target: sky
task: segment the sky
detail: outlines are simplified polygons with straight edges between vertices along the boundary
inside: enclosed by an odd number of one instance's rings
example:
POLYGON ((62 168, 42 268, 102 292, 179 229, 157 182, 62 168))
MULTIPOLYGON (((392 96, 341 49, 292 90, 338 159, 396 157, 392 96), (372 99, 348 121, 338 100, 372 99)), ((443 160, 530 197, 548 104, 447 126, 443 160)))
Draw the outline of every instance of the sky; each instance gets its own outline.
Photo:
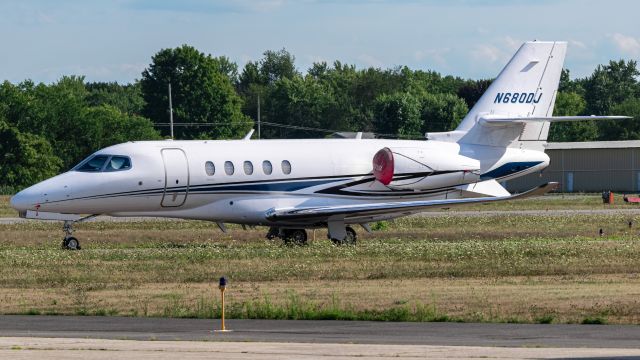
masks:
POLYGON ((225 55, 242 67, 249 61, 259 60, 264 51, 284 48, 296 57, 296 66, 303 74, 314 62, 338 60, 361 67, 389 68, 400 65, 474 79, 494 77, 523 42, 529 40, 563 40, 569 43, 565 67, 570 69, 572 77, 587 77, 598 64, 604 64, 613 59, 640 59, 640 1, 592 0, 439 0, 290 0, 179 0, 0 0, 0 79, 16 83, 28 79, 38 82, 52 83, 65 75, 84 75, 88 81, 114 81, 125 83, 138 79, 153 55, 161 49, 187 44, 214 56, 225 55))

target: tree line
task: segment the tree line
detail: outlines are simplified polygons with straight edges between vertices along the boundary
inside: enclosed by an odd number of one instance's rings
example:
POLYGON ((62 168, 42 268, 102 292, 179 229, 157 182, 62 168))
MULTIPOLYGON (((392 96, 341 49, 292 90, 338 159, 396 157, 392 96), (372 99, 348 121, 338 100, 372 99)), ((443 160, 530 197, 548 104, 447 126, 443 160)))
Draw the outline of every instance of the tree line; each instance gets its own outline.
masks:
MULTIPOLYGON (((129 85, 110 82, 88 82, 81 76, 65 76, 51 84, 35 83, 29 79, 17 84, 4 81, 0 86, 0 185, 8 193, 69 169, 85 157, 98 149, 121 142, 167 138, 169 134, 168 85, 171 83, 175 139, 218 139, 239 138, 255 127, 260 107, 261 138, 301 138, 324 137, 334 131, 373 132, 379 137, 419 139, 426 133, 453 130, 491 83, 491 79, 468 79, 400 66, 388 69, 372 68, 359 69, 339 61, 314 63, 304 74, 297 69, 294 56, 285 50, 266 51, 261 59, 249 62, 240 70, 238 65, 224 56, 214 57, 187 45, 176 48, 163 49, 154 55, 139 79, 129 85)), ((554 115, 627 115, 640 119, 640 73, 634 60, 620 60, 597 66, 590 76, 571 80, 568 69, 563 70, 554 115)), ((575 141, 640 139, 640 121, 627 120, 552 124, 549 141, 575 141)))

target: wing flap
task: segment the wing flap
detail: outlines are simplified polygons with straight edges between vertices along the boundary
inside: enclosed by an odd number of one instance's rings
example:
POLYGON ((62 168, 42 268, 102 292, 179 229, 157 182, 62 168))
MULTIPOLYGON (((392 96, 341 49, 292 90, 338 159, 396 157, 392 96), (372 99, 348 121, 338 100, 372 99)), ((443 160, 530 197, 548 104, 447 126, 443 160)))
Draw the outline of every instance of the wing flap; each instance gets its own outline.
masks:
POLYGON ((494 197, 486 197, 421 201, 415 201, 384 203, 376 203, 349 205, 286 209, 270 209, 265 215, 266 219, 273 221, 287 221, 321 219, 327 219, 333 216, 340 216, 345 218, 371 216, 408 212, 415 213, 431 208, 438 207, 449 207, 459 205, 520 199, 528 197, 542 195, 557 188, 558 183, 554 182, 550 182, 528 191, 514 195, 494 197))

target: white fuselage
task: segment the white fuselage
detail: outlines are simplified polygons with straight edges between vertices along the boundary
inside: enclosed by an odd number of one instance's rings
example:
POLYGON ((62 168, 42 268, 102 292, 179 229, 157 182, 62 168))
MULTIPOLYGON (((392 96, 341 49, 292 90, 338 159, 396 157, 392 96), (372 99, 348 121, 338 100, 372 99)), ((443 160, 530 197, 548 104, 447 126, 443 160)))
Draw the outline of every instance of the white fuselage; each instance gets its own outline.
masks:
MULTIPOLYGON (((544 169, 549 163, 549 156, 539 151, 460 144, 452 142, 367 139, 313 139, 303 140, 159 141, 130 142, 109 147, 94 153, 129 157, 132 165, 127 170, 88 172, 72 170, 23 190, 12 199, 12 206, 17 209, 57 213, 88 214, 107 214, 115 216, 159 216, 256 225, 289 225, 272 223, 264 216, 270 209, 436 199, 462 197, 460 187, 473 181, 504 180, 544 169), (399 172, 399 180, 385 186, 372 175, 372 158, 382 148, 389 148, 411 161, 426 171, 399 172), (233 164, 233 173, 227 174, 229 163, 233 164), (266 160, 271 164, 272 171, 269 175, 266 160)), ((404 214, 387 214, 379 219, 396 217, 404 214)))

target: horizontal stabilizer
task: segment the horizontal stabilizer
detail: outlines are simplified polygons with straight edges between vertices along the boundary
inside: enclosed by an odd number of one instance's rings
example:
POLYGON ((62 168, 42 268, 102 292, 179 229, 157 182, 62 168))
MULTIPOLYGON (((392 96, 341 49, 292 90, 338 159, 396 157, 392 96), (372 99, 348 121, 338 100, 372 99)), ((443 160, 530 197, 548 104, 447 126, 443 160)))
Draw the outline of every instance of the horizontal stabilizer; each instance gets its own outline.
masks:
POLYGON ((486 115, 479 118, 481 124, 493 126, 502 126, 512 124, 518 124, 530 122, 567 122, 574 121, 597 120, 614 120, 631 119, 631 117, 625 116, 597 116, 593 115, 589 116, 556 116, 542 117, 538 116, 528 117, 509 117, 494 115, 486 115))
POLYGON ((265 215, 266 219, 273 221, 285 221, 306 220, 313 219, 317 221, 326 221, 331 217, 340 217, 344 219, 355 218, 366 216, 373 216, 397 213, 402 213, 406 215, 423 211, 432 208, 448 208, 452 206, 478 203, 500 201, 520 199, 532 196, 542 195, 557 188, 558 183, 550 182, 521 194, 495 197, 488 197, 418 201, 395 202, 389 203, 376 203, 349 205, 327 206, 300 208, 270 209, 265 215))

